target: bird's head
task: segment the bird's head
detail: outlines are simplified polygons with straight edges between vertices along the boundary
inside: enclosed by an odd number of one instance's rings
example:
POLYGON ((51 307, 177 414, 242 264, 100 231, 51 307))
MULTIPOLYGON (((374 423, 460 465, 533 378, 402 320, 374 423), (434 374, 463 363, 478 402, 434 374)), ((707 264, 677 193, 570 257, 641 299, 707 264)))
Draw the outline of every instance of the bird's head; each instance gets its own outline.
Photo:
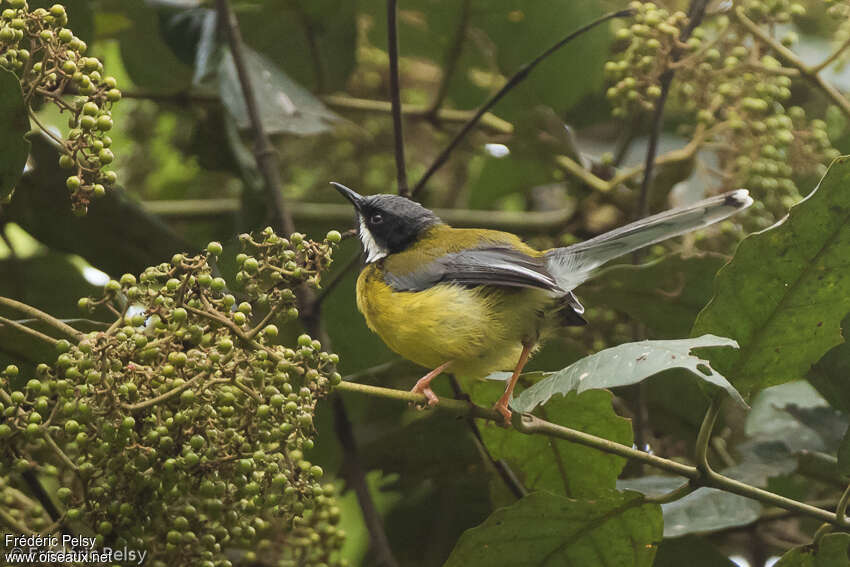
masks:
POLYGON ((363 196, 339 183, 331 182, 334 187, 351 202, 357 212, 360 238, 367 263, 374 262, 390 254, 402 251, 415 241, 427 229, 442 222, 434 213, 412 200, 397 195, 383 194, 363 196))

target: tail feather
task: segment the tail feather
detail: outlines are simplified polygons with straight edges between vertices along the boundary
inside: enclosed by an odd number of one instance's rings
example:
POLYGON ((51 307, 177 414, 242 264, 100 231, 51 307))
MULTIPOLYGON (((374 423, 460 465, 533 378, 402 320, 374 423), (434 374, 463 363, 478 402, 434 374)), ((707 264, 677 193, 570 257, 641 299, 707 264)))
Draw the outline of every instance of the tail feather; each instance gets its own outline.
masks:
POLYGON ((689 206, 670 210, 644 218, 586 241, 564 248, 553 249, 546 254, 548 268, 561 289, 571 290, 591 277, 594 270, 605 263, 639 249, 716 223, 750 206, 754 202, 745 188, 706 199, 689 206))

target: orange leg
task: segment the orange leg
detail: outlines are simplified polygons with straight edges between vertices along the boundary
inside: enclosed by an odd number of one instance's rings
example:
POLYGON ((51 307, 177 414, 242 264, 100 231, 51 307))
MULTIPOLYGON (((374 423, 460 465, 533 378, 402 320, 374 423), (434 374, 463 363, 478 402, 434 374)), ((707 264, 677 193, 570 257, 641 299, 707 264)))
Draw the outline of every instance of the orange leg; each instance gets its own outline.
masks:
POLYGON ((452 361, 448 361, 439 366, 419 379, 411 391, 415 393, 420 393, 425 395, 428 405, 432 406, 438 403, 439 399, 430 387, 430 382, 451 365, 452 361))
POLYGON ((520 357, 504 393, 496 403, 493 408, 502 414, 505 420, 506 425, 510 423, 512 413, 508 408, 508 404, 512 397, 512 394, 519 377, 528 360, 533 344, 524 344, 520 357))

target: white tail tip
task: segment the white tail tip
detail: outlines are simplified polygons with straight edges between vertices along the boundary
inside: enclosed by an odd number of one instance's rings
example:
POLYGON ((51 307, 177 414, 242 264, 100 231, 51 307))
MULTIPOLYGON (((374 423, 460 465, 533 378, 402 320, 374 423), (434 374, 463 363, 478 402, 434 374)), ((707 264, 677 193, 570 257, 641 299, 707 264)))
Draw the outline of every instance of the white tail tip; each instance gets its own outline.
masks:
POLYGON ((728 193, 726 200, 726 205, 740 209, 746 208, 753 204, 753 200, 750 196, 748 190, 744 189, 739 189, 728 193))

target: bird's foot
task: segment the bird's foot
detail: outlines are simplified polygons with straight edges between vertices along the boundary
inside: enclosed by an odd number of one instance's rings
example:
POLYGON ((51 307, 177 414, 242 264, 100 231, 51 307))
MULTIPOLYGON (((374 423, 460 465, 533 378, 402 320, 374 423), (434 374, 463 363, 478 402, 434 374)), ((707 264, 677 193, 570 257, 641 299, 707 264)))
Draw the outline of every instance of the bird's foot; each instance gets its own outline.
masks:
POLYGON ((511 424, 512 413, 508 406, 509 399, 505 396, 501 397, 492 408, 498 412, 504 417, 504 421, 501 425, 504 427, 509 427, 511 424))
POLYGON ((430 380, 426 380, 424 378, 419 380, 411 390, 412 393, 423 394, 426 398, 427 407, 432 407, 439 402, 439 398, 430 387, 430 380))

